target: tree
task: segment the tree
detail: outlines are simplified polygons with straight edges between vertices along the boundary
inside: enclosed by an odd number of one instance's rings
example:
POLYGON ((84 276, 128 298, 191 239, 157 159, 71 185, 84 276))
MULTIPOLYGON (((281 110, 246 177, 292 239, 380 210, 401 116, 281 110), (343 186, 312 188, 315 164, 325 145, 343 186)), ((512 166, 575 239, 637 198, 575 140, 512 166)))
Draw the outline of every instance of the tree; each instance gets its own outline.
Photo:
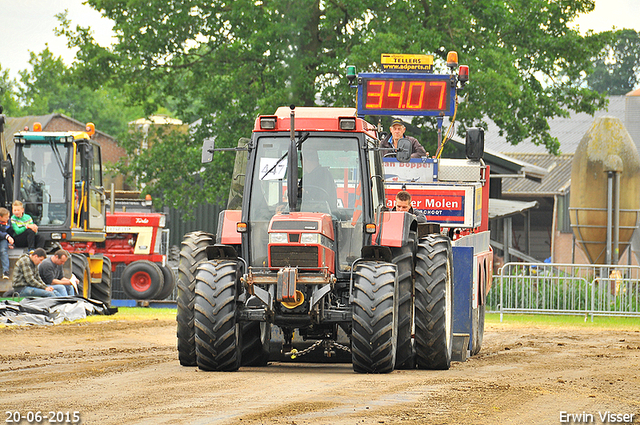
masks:
MULTIPOLYGON (((120 159, 112 171, 124 175, 128 183, 143 188, 144 194, 151 194, 156 203, 155 208, 161 208, 168 199, 174 201, 172 206, 186 210, 207 198, 211 192, 206 190, 201 175, 193 170, 201 168, 200 159, 201 144, 197 143, 183 129, 168 125, 160 126, 151 125, 146 129, 133 129, 119 140, 119 145, 126 150, 127 156, 120 159)), ((219 175, 209 180, 210 184, 221 184, 223 176, 219 175)), ((216 199, 209 199, 210 202, 216 202, 216 199)))
MULTIPOLYGON (((593 34, 582 36, 567 26, 577 15, 594 9, 594 0, 512 0, 507 2, 498 0, 412 0, 393 2, 385 0, 258 0, 214 1, 172 0, 126 1, 122 0, 88 0, 89 4, 114 21, 118 43, 111 49, 101 48, 87 34, 87 29, 67 30, 69 38, 80 48, 80 56, 93 57, 101 69, 134 100, 145 106, 147 114, 170 99, 179 112, 202 118, 202 124, 193 135, 196 141, 215 136, 218 146, 234 146, 239 137, 247 136, 258 113, 271 113, 282 104, 354 106, 354 94, 342 77, 347 64, 357 65, 359 71, 377 70, 380 53, 433 53, 441 71, 448 50, 458 50, 462 62, 471 65, 471 82, 457 110, 461 131, 489 116, 513 144, 528 138, 556 153, 560 144, 549 135, 548 120, 556 116, 567 116, 569 110, 592 113, 604 104, 604 97, 584 87, 581 83, 588 72, 591 52, 600 50, 604 43, 603 37, 593 34)), ((231 161, 220 161, 219 168, 207 167, 201 175, 205 184, 222 173, 228 179, 231 161)), ((91 70, 91 61, 86 61, 85 79, 98 82, 100 76, 91 70)), ((224 186, 209 186, 222 193, 229 187, 226 179, 224 186)), ((415 119, 416 123, 434 124, 432 120, 415 119)), ((430 144, 436 140, 432 131, 430 144)))
POLYGON ((98 85, 94 88, 86 86, 83 81, 78 78, 78 74, 75 69, 64 64, 61 57, 55 57, 47 46, 43 51, 38 54, 31 52, 29 63, 32 69, 19 71, 21 85, 17 85, 18 97, 20 108, 15 108, 11 111, 13 116, 30 115, 43 115, 53 113, 61 113, 83 122, 94 122, 99 130, 114 136, 119 136, 127 131, 127 122, 140 117, 143 112, 141 107, 129 107, 126 103, 126 98, 119 89, 111 87, 98 85))
POLYGON ((3 108, 3 114, 9 116, 17 112, 19 109, 17 98, 16 81, 10 78, 8 70, 3 70, 0 66, 0 104, 3 108))
POLYGON ((587 77, 588 84, 595 91, 612 95, 624 95, 635 88, 640 82, 640 34, 631 28, 615 31, 610 31, 605 34, 610 35, 610 40, 593 61, 594 72, 587 77))

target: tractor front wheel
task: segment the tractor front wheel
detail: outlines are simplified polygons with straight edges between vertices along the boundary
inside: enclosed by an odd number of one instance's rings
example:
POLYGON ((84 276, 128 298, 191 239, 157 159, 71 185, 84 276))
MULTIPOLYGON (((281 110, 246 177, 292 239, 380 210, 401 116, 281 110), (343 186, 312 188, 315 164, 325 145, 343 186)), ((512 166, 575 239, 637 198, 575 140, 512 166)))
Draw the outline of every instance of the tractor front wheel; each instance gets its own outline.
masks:
POLYGON ((361 262, 355 270, 353 288, 352 331, 351 339, 352 359, 354 371, 360 373, 388 373, 393 371, 396 360, 397 328, 397 300, 395 284, 395 268, 392 264, 372 262, 361 262))
POLYGON ((237 263, 232 261, 223 261, 211 260, 200 264, 196 272, 195 311, 194 320, 197 364, 200 369, 208 371, 235 371, 240 367, 241 357, 241 339, 242 329, 235 316, 236 307, 237 263))

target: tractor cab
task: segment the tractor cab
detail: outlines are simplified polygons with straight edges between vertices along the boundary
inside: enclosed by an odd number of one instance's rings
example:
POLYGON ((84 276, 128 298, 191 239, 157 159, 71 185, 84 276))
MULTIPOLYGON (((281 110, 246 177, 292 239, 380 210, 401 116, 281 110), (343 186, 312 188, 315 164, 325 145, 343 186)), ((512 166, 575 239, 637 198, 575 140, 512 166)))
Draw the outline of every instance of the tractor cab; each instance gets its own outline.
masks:
POLYGON ((380 155, 375 149, 377 141, 372 133, 354 131, 356 125, 368 125, 355 117, 355 111, 336 108, 297 108, 293 119, 288 108, 280 108, 274 116, 262 116, 258 118, 251 142, 242 216, 242 221, 248 224, 245 244, 249 266, 275 268, 289 266, 307 270, 323 270, 330 274, 349 272, 353 261, 359 257, 362 246, 371 235, 365 231, 365 223, 374 223, 374 214, 384 207, 383 169, 380 155), (372 195, 363 199, 363 191, 372 195), (324 117, 318 117, 319 110, 325 113, 324 117))

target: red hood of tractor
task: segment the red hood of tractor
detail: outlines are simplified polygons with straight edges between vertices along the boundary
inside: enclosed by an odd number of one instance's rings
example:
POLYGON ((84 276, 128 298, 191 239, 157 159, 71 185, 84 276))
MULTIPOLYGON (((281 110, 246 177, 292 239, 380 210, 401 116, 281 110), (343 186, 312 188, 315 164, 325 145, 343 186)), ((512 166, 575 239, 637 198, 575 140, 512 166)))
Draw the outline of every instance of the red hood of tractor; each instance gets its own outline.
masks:
POLYGON ((144 226, 159 227, 160 222, 164 215, 160 213, 118 212, 113 213, 107 212, 106 217, 106 226, 144 226))

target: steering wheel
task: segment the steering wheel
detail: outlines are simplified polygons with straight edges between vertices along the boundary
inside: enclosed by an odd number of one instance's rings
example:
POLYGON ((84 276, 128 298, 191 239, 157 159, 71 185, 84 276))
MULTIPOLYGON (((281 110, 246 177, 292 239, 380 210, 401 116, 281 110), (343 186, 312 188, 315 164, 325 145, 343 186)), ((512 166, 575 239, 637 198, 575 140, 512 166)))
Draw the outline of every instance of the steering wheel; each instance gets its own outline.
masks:
POLYGON ((324 200, 328 202, 330 198, 329 193, 323 188, 319 186, 308 184, 309 185, 305 185, 303 190, 310 196, 315 200, 324 200), (324 194, 325 198, 323 199, 318 199, 314 196, 312 196, 312 190, 308 190, 311 189, 315 190, 324 194))

